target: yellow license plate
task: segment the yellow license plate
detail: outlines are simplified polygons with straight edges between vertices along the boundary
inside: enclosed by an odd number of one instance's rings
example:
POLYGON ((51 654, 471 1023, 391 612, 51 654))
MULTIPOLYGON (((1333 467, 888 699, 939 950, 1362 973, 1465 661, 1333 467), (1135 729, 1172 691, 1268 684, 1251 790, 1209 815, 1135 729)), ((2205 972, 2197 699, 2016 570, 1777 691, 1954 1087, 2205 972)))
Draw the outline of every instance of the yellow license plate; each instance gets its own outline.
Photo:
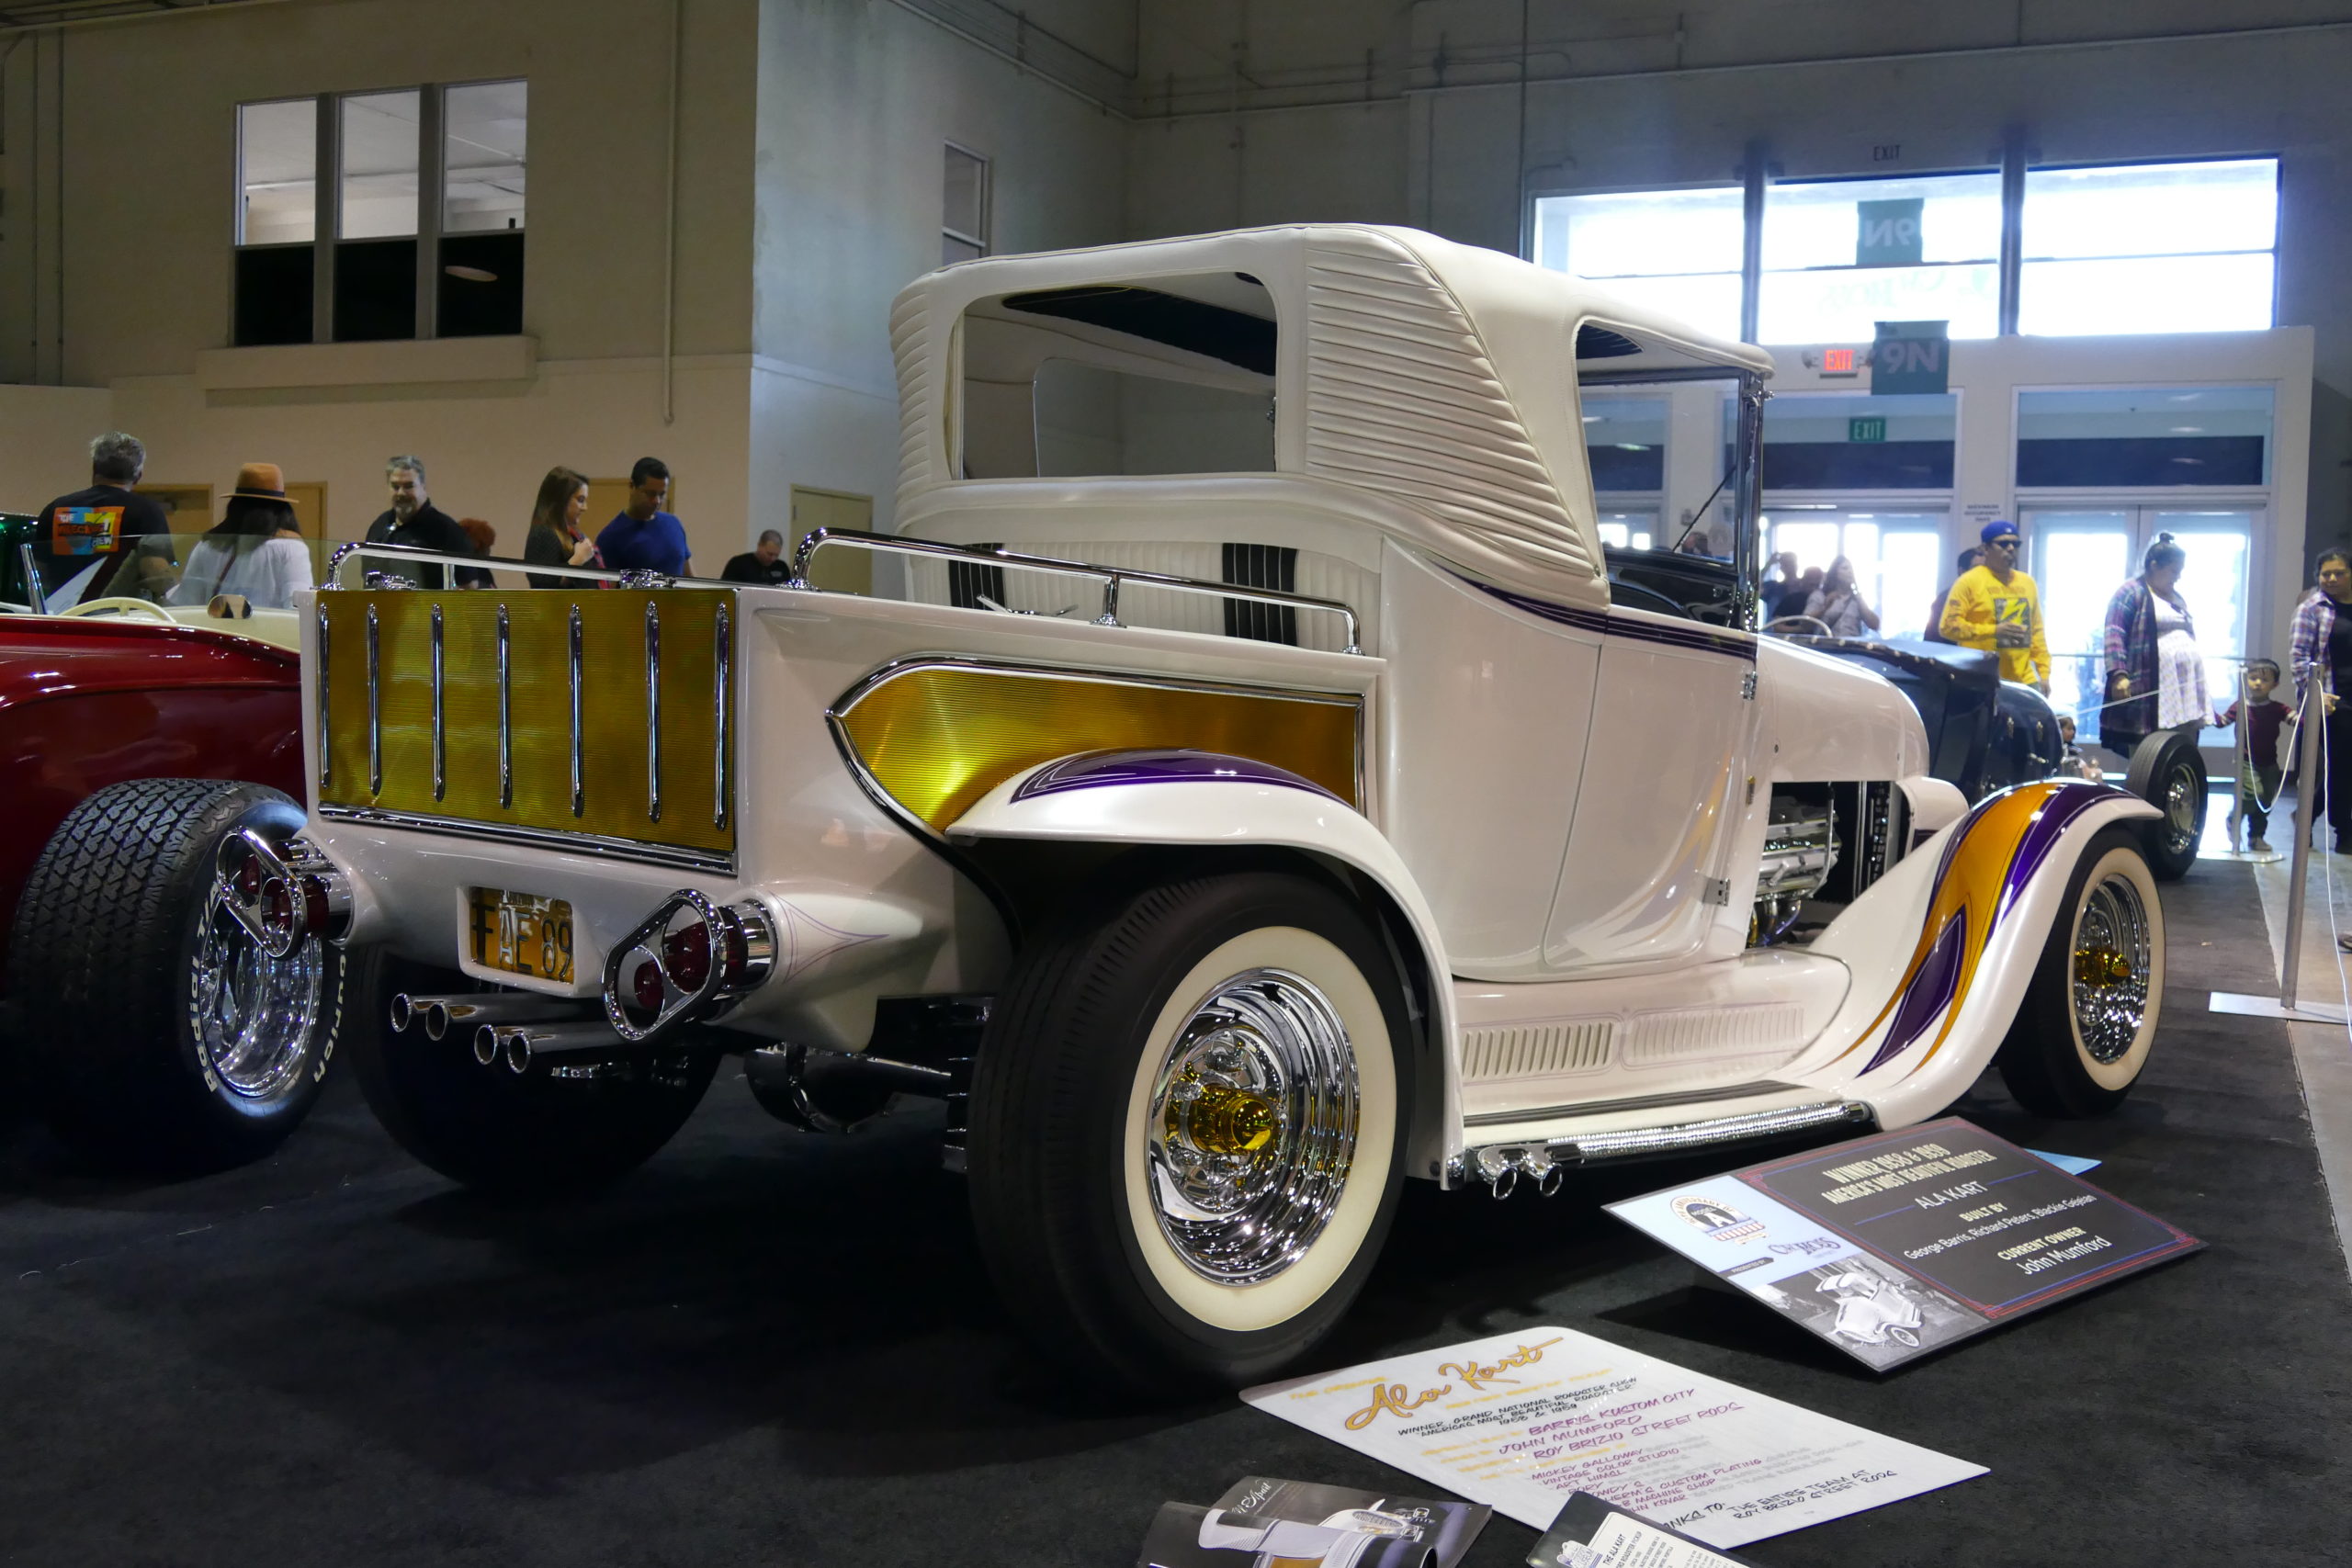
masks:
POLYGON ((470 889, 470 941, 475 963, 505 973, 563 983, 573 980, 573 916, 568 901, 488 888, 470 889))

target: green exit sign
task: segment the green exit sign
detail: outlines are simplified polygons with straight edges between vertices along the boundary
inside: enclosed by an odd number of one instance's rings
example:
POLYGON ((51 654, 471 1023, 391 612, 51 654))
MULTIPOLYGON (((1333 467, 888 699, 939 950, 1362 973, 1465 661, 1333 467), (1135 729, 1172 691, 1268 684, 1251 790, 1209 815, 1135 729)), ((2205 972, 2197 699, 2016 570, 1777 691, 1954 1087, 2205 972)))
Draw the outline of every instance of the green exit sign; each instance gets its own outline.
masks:
POLYGON ((1854 443, 1883 443, 1886 439, 1886 422, 1883 416, 1849 418, 1849 441, 1854 443))

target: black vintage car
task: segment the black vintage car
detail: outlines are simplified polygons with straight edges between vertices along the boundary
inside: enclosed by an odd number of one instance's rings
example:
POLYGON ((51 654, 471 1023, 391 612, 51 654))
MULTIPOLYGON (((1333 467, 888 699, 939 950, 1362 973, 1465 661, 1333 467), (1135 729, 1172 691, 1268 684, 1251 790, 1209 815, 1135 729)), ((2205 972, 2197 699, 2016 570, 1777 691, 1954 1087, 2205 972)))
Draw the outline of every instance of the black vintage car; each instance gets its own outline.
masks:
MULTIPOLYGON (((2030 686, 2000 680, 1996 655, 1951 645, 1904 638, 1856 639, 1806 634, 1826 629, 1799 616, 1769 625, 1769 632, 1877 672, 1903 690, 1921 716, 1928 738, 1932 775, 1953 784, 1973 802, 2008 785, 2051 776, 2064 753, 2056 716, 2047 700, 2030 686)), ((2208 796, 2205 768, 2192 738, 2167 733, 2148 737, 2131 759, 2125 786, 2166 812, 2165 820, 2148 824, 2145 848, 2151 869, 2160 879, 2177 879, 2194 861, 2208 796)), ((1609 548, 1605 552, 1614 603, 1725 626, 1734 620, 1736 573, 1729 561, 1663 551, 1609 548)))

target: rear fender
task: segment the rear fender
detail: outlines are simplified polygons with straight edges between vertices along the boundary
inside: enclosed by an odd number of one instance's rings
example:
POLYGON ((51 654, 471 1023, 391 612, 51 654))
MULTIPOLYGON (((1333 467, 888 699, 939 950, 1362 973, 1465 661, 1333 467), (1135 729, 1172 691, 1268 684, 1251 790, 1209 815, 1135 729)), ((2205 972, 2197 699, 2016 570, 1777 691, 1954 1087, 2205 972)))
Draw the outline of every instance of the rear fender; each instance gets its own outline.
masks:
POLYGON ((1793 1076, 1871 1104, 1883 1126, 1905 1125, 1934 1115, 1966 1092, 2007 1036, 2054 922, 2063 917, 2066 885, 2091 838, 2109 824, 2155 818, 2156 808, 2122 791, 2085 781, 2039 781, 1996 793, 1937 833, 1852 903, 1813 944, 1813 950, 1845 962, 1854 976, 1847 999, 1813 1052, 1788 1070, 1793 1076))
POLYGON ((1419 1005, 1425 1038, 1417 1043, 1419 1092, 1414 1097, 1406 1169, 1435 1175, 1460 1148, 1460 1104, 1450 970, 1433 914, 1393 846, 1367 818, 1317 784, 1259 761, 1200 752, 1114 751, 1064 758, 1019 773, 999 784, 945 829, 951 843, 989 846, 991 856, 1013 852, 1019 844, 1159 845, 1298 852, 1369 884, 1381 899, 1380 922, 1411 969, 1400 978, 1419 1005))

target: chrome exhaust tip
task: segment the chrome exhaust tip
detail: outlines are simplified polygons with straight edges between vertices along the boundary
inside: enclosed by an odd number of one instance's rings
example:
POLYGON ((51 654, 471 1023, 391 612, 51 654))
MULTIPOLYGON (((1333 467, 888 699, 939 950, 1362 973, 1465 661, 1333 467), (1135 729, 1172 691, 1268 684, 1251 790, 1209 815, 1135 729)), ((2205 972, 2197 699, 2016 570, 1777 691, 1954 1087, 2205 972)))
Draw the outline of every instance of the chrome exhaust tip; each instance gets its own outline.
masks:
POLYGON ((395 1033, 405 1033, 415 1021, 417 1013, 422 1010, 407 993, 400 993, 391 998, 389 1008, 389 1025, 395 1033))
POLYGON ((503 1058, 505 1066, 511 1073, 519 1076, 526 1074, 530 1067, 532 1053, 527 1032, 519 1028, 508 1032, 503 1045, 503 1058))
POLYGON ((1566 1167, 1555 1163, 1545 1170, 1538 1182, 1537 1189, 1541 1196, 1547 1199, 1557 1195, 1565 1182, 1566 1167))
POLYGON ((500 1044, 495 1028, 485 1023, 476 1030, 472 1045, 472 1055, 479 1065, 488 1067, 496 1062, 500 1054, 500 1044))
POLYGON ((1490 1188, 1492 1196, 1498 1201, 1508 1199, 1515 1190, 1520 1173, 1516 1166, 1503 1169, 1491 1178, 1490 1188))
POLYGON ((450 1022, 450 1013, 445 998, 432 998, 423 1010, 424 1032, 429 1040, 439 1043, 447 1036, 450 1022))

